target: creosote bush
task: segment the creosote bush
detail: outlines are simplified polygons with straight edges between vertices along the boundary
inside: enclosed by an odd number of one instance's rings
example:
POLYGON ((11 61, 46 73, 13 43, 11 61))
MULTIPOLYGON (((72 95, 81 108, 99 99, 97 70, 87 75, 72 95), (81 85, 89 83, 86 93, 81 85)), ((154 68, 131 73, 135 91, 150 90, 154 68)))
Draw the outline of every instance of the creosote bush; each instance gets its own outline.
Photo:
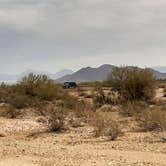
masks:
POLYGON ((154 97, 155 89, 155 78, 152 72, 151 72, 147 69, 142 69, 135 67, 122 67, 118 68, 115 68, 112 72, 108 77, 108 81, 115 91, 116 91, 122 96, 124 100, 143 100, 147 101, 152 99, 154 97))
POLYGON ((95 136, 109 136, 110 138, 110 140, 114 140, 122 133, 120 127, 119 123, 113 120, 110 114, 106 112, 96 112, 96 114, 95 112, 91 118, 90 122, 94 128, 95 130, 95 136))

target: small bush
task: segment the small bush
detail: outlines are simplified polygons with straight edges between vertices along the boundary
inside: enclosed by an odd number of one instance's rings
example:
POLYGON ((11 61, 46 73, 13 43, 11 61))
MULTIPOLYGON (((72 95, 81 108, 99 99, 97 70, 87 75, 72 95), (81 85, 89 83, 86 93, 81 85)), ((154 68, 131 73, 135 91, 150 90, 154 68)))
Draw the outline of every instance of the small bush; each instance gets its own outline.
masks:
POLYGON ((49 107, 49 111, 48 109, 50 117, 48 125, 50 131, 54 132, 61 131, 63 128, 64 130, 64 125, 65 113, 63 108, 61 108, 51 107, 50 109, 49 107))
POLYGON ((155 89, 155 78, 153 74, 153 73, 146 69, 140 69, 136 67, 122 67, 118 68, 115 68, 112 72, 108 78, 108 81, 111 85, 115 91, 119 91, 117 92, 122 96, 124 100, 146 100, 144 101, 150 100, 154 97, 155 89))
POLYGON ((91 123, 95 130, 95 136, 109 136, 111 140, 115 140, 121 133, 121 130, 119 125, 118 122, 114 121, 109 113, 103 112, 97 112, 95 113, 94 114, 92 120, 91 118, 91 123))
POLYGON ((93 103, 94 103, 96 107, 101 107, 103 105, 107 104, 111 104, 113 105, 118 103, 120 99, 119 100, 119 96, 114 92, 113 91, 109 91, 109 93, 105 94, 107 93, 104 93, 102 86, 97 86, 93 93, 93 103))
POLYGON ((157 130, 166 131, 166 113, 165 111, 153 108, 154 109, 148 109, 143 112, 142 115, 141 128, 142 126, 144 130, 149 131, 157 130))

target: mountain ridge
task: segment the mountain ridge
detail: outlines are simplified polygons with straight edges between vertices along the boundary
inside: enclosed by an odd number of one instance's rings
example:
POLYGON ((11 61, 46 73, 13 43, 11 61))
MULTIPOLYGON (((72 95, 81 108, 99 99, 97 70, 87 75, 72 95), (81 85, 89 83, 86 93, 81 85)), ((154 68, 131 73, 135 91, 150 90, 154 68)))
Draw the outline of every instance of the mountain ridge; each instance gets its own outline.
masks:
MULTIPOLYGON (((110 74, 112 70, 116 67, 118 67, 119 66, 115 66, 110 64, 105 64, 95 68, 89 67, 82 68, 76 72, 72 74, 64 76, 58 79, 56 79, 56 82, 58 82, 62 83, 68 81, 74 81, 78 83, 83 82, 89 82, 102 81, 107 79, 109 72, 110 74)), ((157 79, 166 79, 166 73, 162 73, 153 69, 154 68, 147 68, 149 69, 154 73, 157 79)))

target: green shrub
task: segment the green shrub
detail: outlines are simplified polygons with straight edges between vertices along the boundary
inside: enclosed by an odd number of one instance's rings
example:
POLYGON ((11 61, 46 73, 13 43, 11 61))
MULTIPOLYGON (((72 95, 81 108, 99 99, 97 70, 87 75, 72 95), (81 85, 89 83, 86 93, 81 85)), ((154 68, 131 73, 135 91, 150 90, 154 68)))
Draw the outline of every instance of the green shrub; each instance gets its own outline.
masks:
POLYGON ((36 96, 42 99, 47 100, 52 100, 57 97, 62 90, 60 86, 54 83, 55 82, 47 77, 48 76, 42 75, 37 75, 29 74, 29 76, 23 78, 20 82, 20 86, 25 90, 25 94, 28 95, 32 96, 36 96))
POLYGON ((155 78, 153 74, 153 73, 146 69, 140 69, 136 67, 121 67, 119 68, 115 68, 112 72, 108 78, 108 82, 110 83, 114 90, 118 91, 118 93, 122 96, 124 100, 144 100, 146 101, 151 99, 154 97, 155 89, 155 78))

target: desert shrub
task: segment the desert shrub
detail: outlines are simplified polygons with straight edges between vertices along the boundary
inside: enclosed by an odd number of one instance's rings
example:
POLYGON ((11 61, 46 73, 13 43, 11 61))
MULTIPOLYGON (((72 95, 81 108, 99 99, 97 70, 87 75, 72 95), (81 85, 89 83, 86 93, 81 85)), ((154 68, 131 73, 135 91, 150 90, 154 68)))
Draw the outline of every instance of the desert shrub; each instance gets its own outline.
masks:
POLYGON ((61 131, 63 128, 64 130, 64 124, 65 116, 66 114, 64 109, 62 108, 52 107, 48 109, 49 113, 49 118, 50 116, 48 126, 50 131, 54 132, 61 131))
POLYGON ((142 117, 141 124, 140 122, 142 128, 147 131, 157 130, 166 131, 166 111, 165 111, 155 108, 151 109, 147 109, 143 111, 145 112, 142 113, 142 117))
POLYGON ((25 94, 28 95, 32 96, 36 96, 44 100, 54 100, 52 99, 57 98, 60 96, 58 96, 62 91, 61 87, 59 85, 55 84, 53 80, 49 79, 47 76, 43 75, 37 75, 29 74, 29 75, 23 78, 20 82, 20 86, 25 90, 25 94))
POLYGON ((115 68, 112 72, 108 77, 108 81, 115 91, 119 91, 117 92, 122 96, 124 100, 146 100, 146 101, 151 99, 154 97, 155 87, 155 78, 153 74, 153 73, 146 69, 140 69, 136 67, 121 67, 119 68, 115 68))
POLYGON ((119 101, 120 100, 118 95, 116 95, 118 94, 110 90, 109 93, 104 93, 104 91, 102 87, 103 86, 97 86, 93 92, 93 102, 96 107, 99 107, 106 104, 117 104, 119 101))
POLYGON ((95 136, 109 136, 111 140, 115 140, 121 133, 121 131, 119 123, 113 120, 110 114, 105 112, 97 112, 93 114, 93 118, 92 116, 90 122, 91 123, 95 130, 95 136))

